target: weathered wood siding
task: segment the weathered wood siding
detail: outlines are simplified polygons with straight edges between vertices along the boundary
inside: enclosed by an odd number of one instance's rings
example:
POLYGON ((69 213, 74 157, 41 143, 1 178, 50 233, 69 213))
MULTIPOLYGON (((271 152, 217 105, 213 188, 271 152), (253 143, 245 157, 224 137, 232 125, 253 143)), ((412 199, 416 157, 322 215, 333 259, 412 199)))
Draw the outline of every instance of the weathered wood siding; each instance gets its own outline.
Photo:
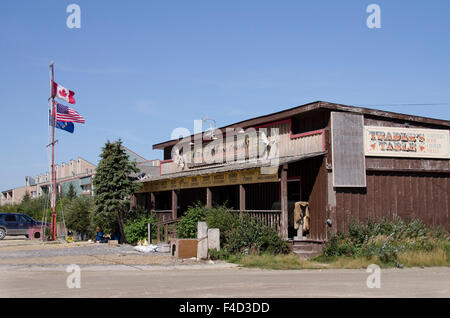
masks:
MULTIPOLYGON (((278 144, 279 158, 321 152, 324 150, 324 131, 320 130, 309 132, 297 135, 291 135, 291 121, 286 121, 272 125, 263 127, 260 129, 266 129, 268 136, 271 136, 271 129, 278 129, 279 137, 278 144)), ((189 168, 186 163, 183 168, 173 161, 162 161, 160 166, 161 168, 161 175, 165 175, 185 171, 192 171, 198 169, 204 169, 204 166, 197 168, 189 168)), ((256 158, 258 156, 257 151, 257 147, 255 146, 246 153, 248 156, 256 158)), ((222 163, 212 164, 208 166, 212 168, 223 165, 232 165, 238 162, 223 162, 222 163)), ((226 137, 223 140, 223 148, 229 151, 233 151, 235 145, 227 146, 226 141, 226 137)), ((238 147, 237 153, 245 151, 242 147, 242 144, 238 141, 236 143, 238 147)), ((184 156, 185 160, 192 158, 192 154, 190 153, 184 156)), ((223 160, 224 161, 226 160, 226 153, 224 153, 223 160)), ((207 144, 205 142, 204 148, 207 144)))
POLYGON ((348 225, 353 217, 363 221, 369 218, 391 217, 395 214, 406 220, 410 217, 420 218, 424 223, 430 226, 441 226, 447 229, 450 221, 449 216, 450 204, 449 200, 450 186, 450 173, 429 173, 383 172, 367 171, 367 188, 336 188, 336 214, 338 230, 343 231, 348 230, 348 225))
POLYGON ((279 156, 282 157, 299 155, 311 153, 319 152, 323 151, 323 137, 322 133, 318 132, 314 134, 301 137, 295 137, 291 139, 290 128, 290 122, 285 122, 285 123, 273 125, 267 128, 269 129, 275 128, 279 128, 279 156))

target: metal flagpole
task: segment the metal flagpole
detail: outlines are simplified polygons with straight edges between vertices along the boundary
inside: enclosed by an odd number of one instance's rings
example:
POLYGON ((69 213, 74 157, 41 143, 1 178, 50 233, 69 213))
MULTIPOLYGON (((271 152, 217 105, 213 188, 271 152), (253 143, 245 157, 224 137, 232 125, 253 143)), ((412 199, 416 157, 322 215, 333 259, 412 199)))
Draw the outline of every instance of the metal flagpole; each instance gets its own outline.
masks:
POLYGON ((56 109, 53 93, 54 69, 54 65, 53 60, 50 64, 51 78, 50 84, 51 96, 51 101, 52 109, 51 113, 52 117, 52 144, 51 142, 52 150, 52 162, 51 166, 52 182, 52 191, 51 204, 52 208, 51 223, 51 236, 52 240, 56 240, 56 176, 54 162, 55 135, 56 113, 56 109))

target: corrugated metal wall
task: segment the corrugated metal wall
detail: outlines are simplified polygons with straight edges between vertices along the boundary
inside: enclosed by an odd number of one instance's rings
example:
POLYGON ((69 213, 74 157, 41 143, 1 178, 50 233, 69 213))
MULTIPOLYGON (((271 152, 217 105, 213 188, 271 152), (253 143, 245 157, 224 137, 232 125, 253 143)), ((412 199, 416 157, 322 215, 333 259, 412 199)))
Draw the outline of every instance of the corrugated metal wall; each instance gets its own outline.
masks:
POLYGON ((394 172, 383 172, 367 171, 367 189, 347 188, 336 188, 336 214, 338 230, 343 231, 347 229, 351 216, 364 220, 368 218, 380 218, 386 216, 392 217, 395 213, 404 219, 411 217, 420 218, 426 225, 448 227, 450 221, 449 216, 450 204, 449 200, 450 186, 450 173, 428 173, 394 172))

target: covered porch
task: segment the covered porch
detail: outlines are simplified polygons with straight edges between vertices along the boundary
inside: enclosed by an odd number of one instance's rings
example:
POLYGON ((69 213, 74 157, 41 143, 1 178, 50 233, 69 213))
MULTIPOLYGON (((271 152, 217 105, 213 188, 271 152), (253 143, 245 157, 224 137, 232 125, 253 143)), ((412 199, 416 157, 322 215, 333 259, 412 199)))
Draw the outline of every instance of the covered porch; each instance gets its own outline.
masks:
MULTIPOLYGON (((288 162, 283 162, 270 174, 261 174, 260 169, 254 168, 211 173, 207 174, 185 175, 177 174, 168 179, 167 177, 145 182, 142 191, 136 194, 136 204, 156 214, 161 221, 175 220, 183 216, 189 207, 198 203, 208 207, 225 205, 231 212, 241 216, 246 215, 259 222, 276 229, 284 239, 292 239, 296 234, 293 225, 293 217, 294 203, 300 201, 308 201, 313 197, 314 203, 311 207, 311 224, 315 228, 304 234, 306 239, 323 239, 326 228, 325 206, 318 203, 317 196, 319 184, 316 179, 320 179, 320 172, 323 165, 323 154, 304 158, 292 158, 288 162), (316 220, 317 216, 324 220, 316 220)), ((320 184, 321 190, 324 185, 320 184)))

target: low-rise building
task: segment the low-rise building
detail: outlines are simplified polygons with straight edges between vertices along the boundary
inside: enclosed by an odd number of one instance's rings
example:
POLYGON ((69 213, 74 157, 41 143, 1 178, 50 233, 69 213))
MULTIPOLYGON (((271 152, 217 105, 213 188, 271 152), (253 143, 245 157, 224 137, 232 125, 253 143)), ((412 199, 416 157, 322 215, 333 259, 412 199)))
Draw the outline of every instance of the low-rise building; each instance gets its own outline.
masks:
POLYGON ((153 145, 153 149, 162 149, 165 158, 160 163, 159 174, 151 173, 141 180, 143 188, 136 196, 136 203, 165 217, 175 219, 183 215, 189 206, 198 201, 207 206, 225 204, 237 213, 246 213, 259 221, 278 229, 283 237, 293 239, 299 236, 294 224, 294 202, 304 201, 309 206, 308 227, 299 238, 324 242, 327 238, 328 232, 345 231, 352 219, 366 220, 397 215, 403 218, 416 217, 431 226, 448 227, 450 222, 450 121, 317 101, 312 103, 249 119, 213 130, 194 134, 183 139, 169 140, 153 145))
MULTIPOLYGON (((92 182, 96 167, 95 165, 80 157, 76 160, 70 160, 68 164, 63 162, 61 165, 55 165, 56 177, 56 181, 59 193, 66 193, 72 183, 75 192, 78 196, 83 195, 92 195, 93 191, 92 182)), ((0 205, 15 204, 19 204, 27 192, 31 198, 37 198, 43 195, 49 191, 51 184, 51 174, 48 172, 34 178, 27 176, 25 179, 25 186, 13 189, 2 191, 0 205)))

